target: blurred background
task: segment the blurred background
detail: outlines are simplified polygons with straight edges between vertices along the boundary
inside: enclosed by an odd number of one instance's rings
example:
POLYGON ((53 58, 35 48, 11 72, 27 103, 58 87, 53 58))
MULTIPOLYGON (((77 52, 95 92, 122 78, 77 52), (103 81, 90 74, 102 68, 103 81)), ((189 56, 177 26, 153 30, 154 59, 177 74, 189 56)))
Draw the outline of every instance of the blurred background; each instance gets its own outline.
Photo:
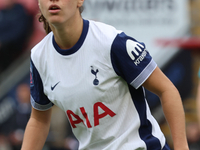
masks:
MULTIPOLYGON (((161 69, 175 85, 178 89, 182 98, 186 115, 187 135, 188 141, 190 146, 190 150, 200 150, 200 131, 198 124, 196 105, 196 96, 198 81, 197 73, 200 66, 200 0, 86 0, 84 6, 83 18, 90 19, 106 23, 111 25, 140 41, 145 43, 148 50, 158 65, 161 69)), ((0 150, 20 150, 22 140, 26 124, 30 116, 31 108, 30 101, 29 78, 29 70, 30 52, 31 48, 41 40, 45 35, 42 24, 38 22, 38 7, 37 0, 0 0, 0 150)), ((45 145, 43 150, 77 150, 78 144, 71 131, 71 128, 64 112, 55 106, 53 109, 54 112, 52 118, 51 128, 45 145)), ((168 144, 172 147, 172 142, 171 135, 162 111, 158 97, 146 90, 147 99, 153 114, 159 123, 167 139, 168 144)))

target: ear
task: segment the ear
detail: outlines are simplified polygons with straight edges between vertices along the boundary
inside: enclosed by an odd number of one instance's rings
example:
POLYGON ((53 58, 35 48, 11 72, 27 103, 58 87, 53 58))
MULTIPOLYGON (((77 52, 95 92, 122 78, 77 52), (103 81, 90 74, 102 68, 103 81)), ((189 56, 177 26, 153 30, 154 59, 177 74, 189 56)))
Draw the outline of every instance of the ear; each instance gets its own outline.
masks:
POLYGON ((84 2, 84 0, 78 0, 77 8, 78 6, 78 8, 82 6, 84 2))

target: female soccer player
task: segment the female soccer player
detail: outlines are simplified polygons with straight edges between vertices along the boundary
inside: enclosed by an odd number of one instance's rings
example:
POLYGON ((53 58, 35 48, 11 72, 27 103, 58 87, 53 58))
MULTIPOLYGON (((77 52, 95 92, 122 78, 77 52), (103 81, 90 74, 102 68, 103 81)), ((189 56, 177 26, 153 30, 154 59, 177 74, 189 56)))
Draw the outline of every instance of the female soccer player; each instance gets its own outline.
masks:
POLYGON ((84 0, 39 0, 39 5, 42 16, 39 18, 44 21, 44 25, 47 32, 52 31, 38 44, 32 49, 31 56, 31 78, 30 82, 31 92, 32 115, 27 125, 22 146, 22 150, 41 150, 45 142, 49 130, 51 114, 51 108, 54 104, 61 108, 66 114, 69 120, 74 134, 79 141, 79 150, 119 150, 169 150, 166 140, 160 129, 158 124, 151 114, 145 98, 144 88, 148 89, 160 97, 165 115, 170 127, 174 143, 174 150, 188 150, 185 132, 185 126, 184 113, 181 99, 177 90, 173 85, 157 66, 147 50, 144 44, 106 24, 82 19, 80 11, 84 0))

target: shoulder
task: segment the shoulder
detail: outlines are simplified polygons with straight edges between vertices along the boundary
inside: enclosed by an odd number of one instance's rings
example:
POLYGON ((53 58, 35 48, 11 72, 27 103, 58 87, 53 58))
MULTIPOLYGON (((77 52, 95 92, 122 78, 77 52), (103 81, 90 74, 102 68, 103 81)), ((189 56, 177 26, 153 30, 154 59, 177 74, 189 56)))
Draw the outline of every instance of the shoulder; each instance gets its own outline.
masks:
POLYGON ((104 28, 102 29, 107 29, 116 30, 116 28, 111 25, 109 25, 105 23, 92 20, 89 20, 90 26, 92 26, 100 29, 104 28))
POLYGON ((52 32, 50 33, 43 38, 39 43, 32 48, 31 53, 31 57, 30 55, 32 62, 40 73, 41 69, 42 71, 42 65, 43 67, 46 63, 46 59, 47 60, 50 54, 50 52, 53 46, 52 42, 52 38, 53 34, 52 32))
MULTIPOLYGON (((135 58, 136 57, 140 55, 138 54, 142 52, 147 49, 146 48, 145 44, 142 42, 140 42, 133 38, 127 35, 124 32, 120 33, 115 37, 115 38, 112 44, 111 51, 114 53, 124 53, 128 54, 131 59, 134 60, 135 58)), ((121 57, 121 54, 120 55, 121 57)))
POLYGON ((110 25, 100 22, 89 20, 89 28, 88 32, 87 41, 91 42, 92 40, 96 50, 95 51, 100 53, 105 57, 110 55, 110 53, 111 47, 114 41, 118 34, 122 32, 123 31, 118 30, 114 27, 110 25))
POLYGON ((122 32, 123 31, 118 30, 114 27, 110 25, 100 22, 89 20, 90 26, 90 32, 92 32, 94 34, 100 36, 98 37, 109 39, 107 38, 114 39, 117 35, 118 34, 122 32))
POLYGON ((32 58, 39 57, 45 52, 45 49, 52 45, 52 38, 53 34, 51 31, 49 34, 45 36, 42 40, 31 49, 31 56, 32 58))
POLYGON ((115 50, 119 49, 123 49, 131 46, 131 47, 133 46, 139 49, 140 48, 146 49, 144 48, 146 47, 144 43, 138 41, 132 37, 125 34, 123 31, 119 30, 112 26, 104 23, 95 21, 89 20, 90 26, 90 33, 91 31, 93 35, 97 35, 94 37, 98 37, 104 41, 104 45, 106 43, 111 43, 112 45, 112 49, 116 49, 115 50))

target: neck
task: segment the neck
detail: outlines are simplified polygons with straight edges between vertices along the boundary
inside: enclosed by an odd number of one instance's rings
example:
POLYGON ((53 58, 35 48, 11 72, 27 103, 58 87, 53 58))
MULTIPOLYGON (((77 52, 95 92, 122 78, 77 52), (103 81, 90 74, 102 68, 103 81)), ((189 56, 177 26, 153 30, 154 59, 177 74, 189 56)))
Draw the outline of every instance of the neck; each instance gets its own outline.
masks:
POLYGON ((74 46, 78 41, 82 33, 83 27, 83 19, 80 17, 78 18, 61 25, 57 26, 50 25, 52 30, 53 31, 55 40, 58 45, 61 49, 68 49, 74 46))

